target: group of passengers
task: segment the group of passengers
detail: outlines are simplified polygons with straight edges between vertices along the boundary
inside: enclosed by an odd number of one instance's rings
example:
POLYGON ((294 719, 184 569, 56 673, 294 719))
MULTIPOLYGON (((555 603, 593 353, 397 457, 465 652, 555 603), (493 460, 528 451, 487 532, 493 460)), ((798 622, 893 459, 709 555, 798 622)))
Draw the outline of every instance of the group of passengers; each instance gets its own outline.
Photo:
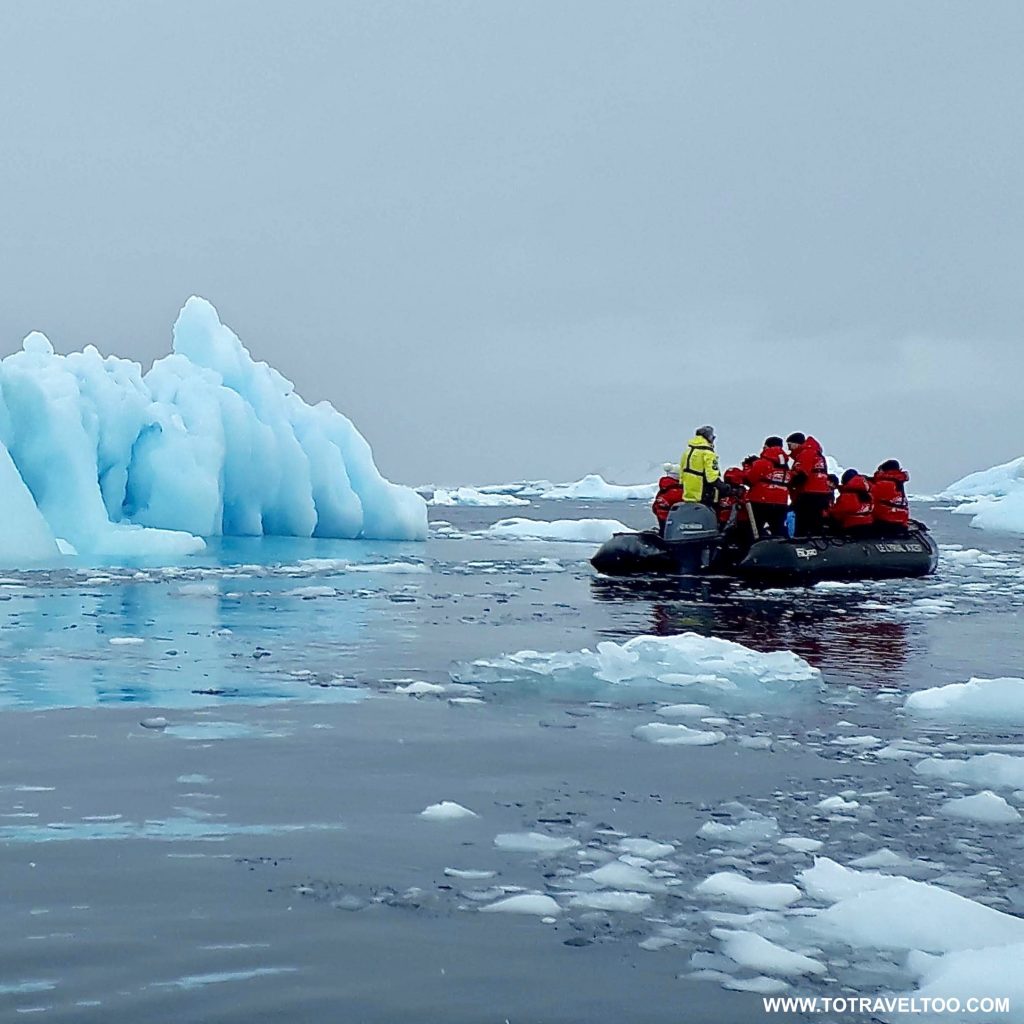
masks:
POLYGON ((829 472, 820 442, 801 432, 793 432, 784 440, 779 436, 767 436, 760 455, 749 455, 740 466, 720 471, 714 447, 715 433, 711 425, 698 428, 683 454, 677 472, 672 465, 661 479, 653 510, 663 531, 671 507, 681 501, 704 503, 716 511, 722 531, 744 530, 756 537, 812 536, 827 533, 880 536, 906 533, 911 519, 905 487, 909 477, 895 458, 884 461, 870 477, 848 468, 839 478, 829 472))

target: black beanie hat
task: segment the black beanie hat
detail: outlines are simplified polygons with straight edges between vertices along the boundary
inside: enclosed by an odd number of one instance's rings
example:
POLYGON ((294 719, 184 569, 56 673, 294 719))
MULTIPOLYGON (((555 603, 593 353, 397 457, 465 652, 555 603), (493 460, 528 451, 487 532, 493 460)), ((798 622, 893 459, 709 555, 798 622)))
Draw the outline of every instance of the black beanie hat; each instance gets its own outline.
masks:
POLYGON ((783 441, 781 437, 773 435, 766 438, 764 444, 764 448, 775 447, 782 447, 783 441))
POLYGON ((786 438, 786 442, 796 445, 806 443, 806 435, 801 432, 793 432, 786 438))

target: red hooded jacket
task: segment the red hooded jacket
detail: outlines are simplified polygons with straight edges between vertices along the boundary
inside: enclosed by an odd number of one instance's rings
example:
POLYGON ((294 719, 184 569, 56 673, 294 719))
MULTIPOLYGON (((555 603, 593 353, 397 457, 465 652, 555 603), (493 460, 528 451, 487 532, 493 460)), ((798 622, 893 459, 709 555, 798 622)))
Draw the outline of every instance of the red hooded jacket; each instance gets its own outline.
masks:
POLYGON ((782 447, 769 447, 764 449, 759 457, 746 472, 745 481, 749 488, 748 500, 753 503, 762 504, 787 505, 789 498, 788 486, 790 475, 788 456, 782 447))
POLYGON ((795 497, 804 494, 832 494, 832 488, 827 479, 827 464, 820 444, 814 437, 807 437, 805 442, 794 448, 792 455, 792 470, 790 482, 790 488, 795 497))
POLYGON ((828 514, 833 524, 839 529, 843 530, 872 525, 874 521, 873 503, 868 482, 862 475, 856 475, 840 486, 838 498, 828 514))
POLYGON ((878 470, 871 481, 871 494, 874 505, 874 521, 880 523, 907 526, 910 520, 910 512, 904 486, 910 476, 903 470, 894 470, 884 471, 878 470))
MULTIPOLYGON (((729 494, 720 496, 718 503, 717 510, 718 521, 721 527, 727 525, 734 506, 739 505, 736 521, 741 522, 749 522, 746 510, 745 503, 748 499, 745 494, 737 495, 729 494)), ((742 487, 745 482, 745 475, 743 470, 737 467, 730 467, 723 475, 723 481, 736 487, 742 487)))
POLYGON ((673 476, 663 476, 659 481, 659 489, 652 505, 652 509, 659 523, 664 523, 673 505, 683 501, 683 489, 678 479, 673 476))

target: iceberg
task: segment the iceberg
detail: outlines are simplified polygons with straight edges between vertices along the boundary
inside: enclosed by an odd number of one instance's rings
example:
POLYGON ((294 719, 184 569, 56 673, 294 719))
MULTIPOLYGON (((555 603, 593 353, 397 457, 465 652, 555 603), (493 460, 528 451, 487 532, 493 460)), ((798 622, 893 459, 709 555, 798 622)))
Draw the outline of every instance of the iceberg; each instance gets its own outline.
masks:
POLYGON ((561 500, 565 499, 599 501, 644 500, 652 501, 658 490, 656 483, 646 483, 630 485, 609 484, 600 474, 590 474, 573 483, 556 485, 542 491, 539 497, 548 500, 561 500))
POLYGON ((140 364, 113 356, 103 357, 95 347, 60 356, 42 333, 29 334, 20 350, 0 361, 0 481, 7 520, 0 556, 7 565, 45 561, 70 544, 81 553, 111 557, 177 556, 203 550, 203 537, 268 535, 417 540, 427 537, 426 505, 413 490, 387 482, 376 469, 369 445, 347 418, 325 401, 311 407, 295 393, 293 385, 265 362, 256 362, 209 302, 193 295, 183 307, 174 326, 172 352, 143 373, 140 364))
POLYGON ((631 531, 628 526, 617 520, 593 519, 544 521, 525 518, 511 518, 501 520, 491 525, 486 531, 488 535, 502 539, 525 540, 543 540, 573 542, 600 543, 609 539, 616 533, 631 531))
POLYGON ((937 496, 941 499, 962 502, 953 512, 972 516, 971 525, 976 528, 1002 532, 1024 533, 1024 455, 1009 462, 984 470, 973 473, 951 484, 937 496))
POLYGON ((433 488, 433 496, 428 503, 434 506, 463 506, 486 507, 517 506, 528 506, 531 501, 511 494, 488 492, 469 486, 461 486, 453 489, 443 488, 433 488))

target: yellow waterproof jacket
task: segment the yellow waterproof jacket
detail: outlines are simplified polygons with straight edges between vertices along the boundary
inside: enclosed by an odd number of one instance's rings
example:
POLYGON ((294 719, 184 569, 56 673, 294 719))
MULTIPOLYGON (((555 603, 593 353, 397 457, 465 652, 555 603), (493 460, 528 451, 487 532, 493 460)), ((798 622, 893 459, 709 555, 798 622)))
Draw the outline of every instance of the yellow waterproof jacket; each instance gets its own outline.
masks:
POLYGON ((698 435, 689 440, 686 450, 681 457, 679 478, 683 488, 683 501, 694 502, 714 503, 714 492, 711 487, 720 477, 718 458, 710 442, 702 436, 698 435))

